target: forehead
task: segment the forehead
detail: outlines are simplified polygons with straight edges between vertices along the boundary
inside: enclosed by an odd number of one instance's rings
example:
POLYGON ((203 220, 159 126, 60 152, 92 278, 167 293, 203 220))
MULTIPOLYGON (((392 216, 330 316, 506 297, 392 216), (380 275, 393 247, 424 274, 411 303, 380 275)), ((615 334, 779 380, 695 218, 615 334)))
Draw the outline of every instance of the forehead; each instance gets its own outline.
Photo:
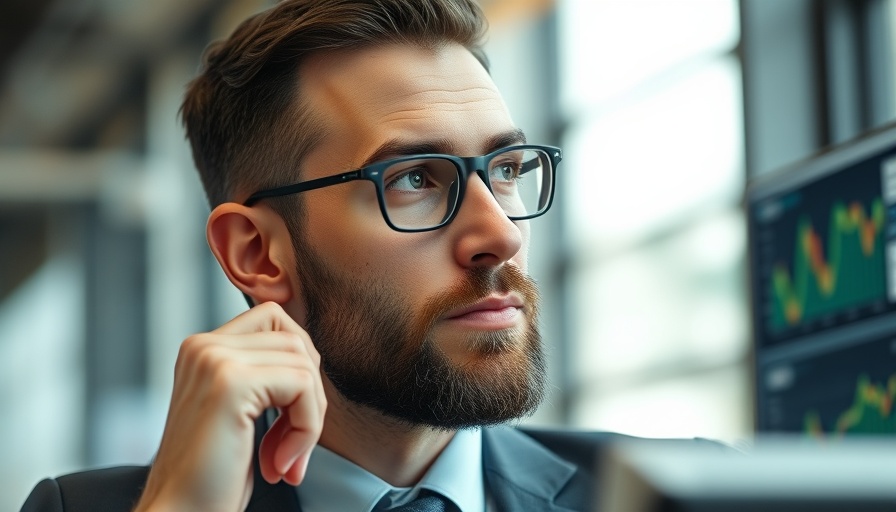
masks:
POLYGON ((347 167, 360 162, 379 146, 394 141, 439 141, 446 151, 457 154, 480 154, 489 138, 514 128, 512 120, 497 88, 484 68, 469 51, 460 45, 450 44, 436 49, 407 44, 389 44, 358 49, 334 51, 314 55, 302 65, 300 90, 305 103, 320 120, 325 132, 320 147, 311 154, 324 152, 347 167))

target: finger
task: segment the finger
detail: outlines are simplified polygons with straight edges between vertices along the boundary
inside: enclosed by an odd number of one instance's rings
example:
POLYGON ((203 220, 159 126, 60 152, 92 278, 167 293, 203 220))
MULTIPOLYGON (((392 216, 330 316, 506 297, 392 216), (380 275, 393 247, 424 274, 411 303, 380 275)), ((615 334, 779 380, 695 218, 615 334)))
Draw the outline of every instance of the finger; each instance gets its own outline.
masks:
POLYGON ((259 450, 259 464, 262 474, 266 481, 273 484, 282 479, 293 485, 298 485, 304 477, 310 455, 320 436, 320 428, 310 430, 294 427, 287 414, 281 414, 263 438, 259 450))
MULTIPOLYGON (((307 332, 301 327, 275 303, 265 303, 243 313, 212 333, 227 335, 245 335, 278 332, 286 332, 299 337, 301 344, 318 366, 320 362, 320 355, 307 332)), ((237 338, 238 342, 243 339, 237 338)))
POLYGON ((307 336, 293 333, 279 331, 234 335, 211 334, 207 333, 194 335, 187 339, 181 346, 178 359, 184 361, 211 361, 220 360, 224 354, 231 356, 235 354, 234 350, 246 352, 253 351, 277 351, 285 353, 294 353, 303 356, 315 365, 319 365, 319 356, 307 336))
POLYGON ((213 332, 223 334, 245 334, 253 332, 285 331, 296 333, 306 333, 279 305, 273 302, 268 302, 259 305, 239 315, 213 332))
POLYGON ((291 485, 299 485, 304 478, 311 453, 317 441, 306 442, 299 433, 290 428, 288 421, 283 420, 275 423, 263 438, 259 450, 259 465, 263 479, 273 485, 282 479, 291 485), (286 462, 277 462, 278 453, 286 453, 286 450, 296 450, 296 456, 290 456, 286 462), (291 446, 278 451, 277 447, 286 444, 291 446))
POLYGON ((323 382, 323 371, 319 366, 317 369, 319 378, 315 381, 314 391, 317 399, 317 403, 319 408, 319 413, 321 417, 324 417, 325 415, 328 402, 324 389, 323 382))
MULTIPOLYGON (((274 454, 274 465, 279 474, 285 478, 293 467, 297 464, 303 466, 307 464, 307 459, 316 443, 317 439, 312 433, 305 431, 300 431, 293 429, 289 429, 281 439, 279 444, 274 454)), ((290 483, 295 484, 295 476, 290 483)))
POLYGON ((314 389, 286 408, 280 419, 291 427, 284 432, 273 454, 273 463, 278 473, 284 477, 289 476, 292 484, 303 473, 311 450, 318 440, 322 429, 326 404, 321 404, 314 389), (297 465, 300 468, 289 471, 297 465))
POLYGON ((323 418, 327 405, 327 400, 323 384, 324 372, 321 366, 321 357, 313 344, 309 342, 306 346, 306 349, 310 355, 316 366, 319 378, 315 380, 314 392, 315 392, 317 398, 317 402, 320 408, 320 414, 323 418))
POLYGON ((234 350, 233 358, 240 361, 242 364, 254 366, 279 366, 295 368, 305 368, 311 370, 316 367, 306 354, 276 350, 234 350))
POLYGON ((290 427, 287 421, 285 421, 278 417, 267 432, 265 433, 259 446, 258 457, 260 470, 263 477, 269 484, 275 484, 281 479, 282 475, 277 469, 275 464, 273 455, 282 438, 290 427))
POLYGON ((300 484, 303 480, 306 473, 312 450, 313 452, 313 446, 303 453, 302 453, 284 474, 283 476, 283 480, 290 484, 295 486, 300 484))
POLYGON ((244 389, 235 393, 234 398, 247 405, 252 404, 263 409, 278 407, 293 411, 289 418, 293 428, 299 429, 308 428, 320 422, 320 408, 317 403, 318 396, 314 389, 314 380, 319 378, 315 368, 276 366, 247 366, 234 371, 238 372, 229 380, 242 383, 234 385, 244 389))
MULTIPOLYGON (((304 476, 304 468, 311 451, 319 439, 323 424, 323 417, 320 406, 317 402, 317 393, 305 385, 292 403, 286 408, 282 400, 288 393, 280 395, 276 389, 271 390, 271 402, 267 407, 278 406, 292 411, 280 415, 263 437, 258 454, 259 465, 263 478, 272 484, 288 476, 290 484, 297 485, 304 476), (297 463, 302 470, 292 469, 297 463)), ((292 372, 292 377, 296 378, 296 373, 292 372)))
POLYGON ((215 354, 208 357, 214 357, 221 361, 226 361, 248 367, 255 366, 301 368, 314 372, 318 368, 306 353, 300 353, 284 350, 272 349, 247 349, 218 346, 210 349, 215 354))
POLYGON ((309 335, 306 332, 305 335, 300 337, 301 340, 304 344, 306 350, 316 365, 320 366, 321 362, 321 357, 313 341, 309 335))

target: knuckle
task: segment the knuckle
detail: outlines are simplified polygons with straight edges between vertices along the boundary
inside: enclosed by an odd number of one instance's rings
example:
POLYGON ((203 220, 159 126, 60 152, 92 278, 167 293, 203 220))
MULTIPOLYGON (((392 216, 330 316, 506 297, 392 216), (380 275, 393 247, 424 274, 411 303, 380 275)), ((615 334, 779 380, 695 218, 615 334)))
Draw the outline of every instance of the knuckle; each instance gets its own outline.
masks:
POLYGON ((294 368, 294 374, 295 384, 299 392, 306 393, 315 393, 317 388, 321 385, 321 378, 319 373, 313 369, 305 367, 294 368))
POLYGON ((219 365, 218 357, 216 351, 211 347, 207 346, 202 350, 198 350, 194 356, 194 363, 198 369, 204 373, 214 373, 219 365))
POLYGON ((206 343, 197 344, 190 347, 185 354, 185 363, 198 375, 208 378, 215 377, 219 371, 228 369, 232 364, 228 362, 223 348, 215 344, 206 342, 206 343))
POLYGON ((305 354, 307 351, 305 347, 305 342, 301 334, 287 331, 276 331, 276 335, 280 336, 289 351, 299 354, 305 354))
POLYGON ((315 438, 319 438, 323 430, 323 421, 316 422, 318 421, 309 423, 308 428, 310 432, 315 438))
POLYGON ((257 307, 263 312, 270 315, 278 315, 284 312, 282 308, 277 302, 269 301, 265 302, 257 307))
POLYGON ((185 339, 182 343, 180 347, 180 354, 188 354, 198 349, 198 347, 202 345, 204 336, 203 334, 193 334, 185 339))
POLYGON ((310 351, 311 357, 315 364, 318 368, 320 367, 322 358, 318 351, 312 345, 312 349, 310 351))
POLYGON ((194 334, 185 339, 182 343, 179 348, 176 365, 176 369, 184 366, 185 365, 191 365, 202 352, 207 345, 205 334, 194 334))
POLYGON ((212 390, 220 395, 226 395, 230 393, 238 382, 238 378, 235 376, 236 372, 236 364, 231 361, 220 361, 210 369, 209 380, 212 390))
POLYGON ((306 389, 311 386, 314 382, 314 377, 312 373, 308 368, 304 367, 298 367, 294 369, 295 377, 296 381, 302 389, 306 389))
POLYGON ((305 354, 308 353, 306 341, 303 335, 298 333, 289 333, 289 337, 291 346, 294 351, 301 354, 305 354))

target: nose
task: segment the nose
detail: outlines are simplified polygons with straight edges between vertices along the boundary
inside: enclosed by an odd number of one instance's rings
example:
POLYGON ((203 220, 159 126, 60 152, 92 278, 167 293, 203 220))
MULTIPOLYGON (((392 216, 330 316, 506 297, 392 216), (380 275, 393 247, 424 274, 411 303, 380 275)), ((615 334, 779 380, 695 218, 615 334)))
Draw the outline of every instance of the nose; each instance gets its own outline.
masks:
POLYGON ((455 260, 463 267, 497 266, 511 259, 524 248, 526 228, 510 220, 479 175, 473 174, 469 179, 460 209, 449 227, 451 233, 455 260))

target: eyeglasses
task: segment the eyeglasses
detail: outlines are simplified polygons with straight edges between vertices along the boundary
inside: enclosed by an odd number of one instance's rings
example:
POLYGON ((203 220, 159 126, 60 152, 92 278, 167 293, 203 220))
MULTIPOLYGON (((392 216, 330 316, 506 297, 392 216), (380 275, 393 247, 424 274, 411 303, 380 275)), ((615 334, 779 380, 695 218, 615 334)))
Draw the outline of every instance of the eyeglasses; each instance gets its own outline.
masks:
POLYGON ((423 232, 440 228, 453 221, 462 202, 469 176, 475 174, 480 177, 510 220, 530 219, 544 214, 550 207, 553 199, 556 166, 561 162, 561 150, 555 147, 538 145, 517 145, 503 148, 482 156, 466 157, 438 154, 411 155, 375 163, 357 170, 257 192, 244 201, 244 205, 251 206, 263 199, 294 194, 356 180, 368 180, 375 184, 379 205, 385 221, 392 229, 402 232, 423 232))

